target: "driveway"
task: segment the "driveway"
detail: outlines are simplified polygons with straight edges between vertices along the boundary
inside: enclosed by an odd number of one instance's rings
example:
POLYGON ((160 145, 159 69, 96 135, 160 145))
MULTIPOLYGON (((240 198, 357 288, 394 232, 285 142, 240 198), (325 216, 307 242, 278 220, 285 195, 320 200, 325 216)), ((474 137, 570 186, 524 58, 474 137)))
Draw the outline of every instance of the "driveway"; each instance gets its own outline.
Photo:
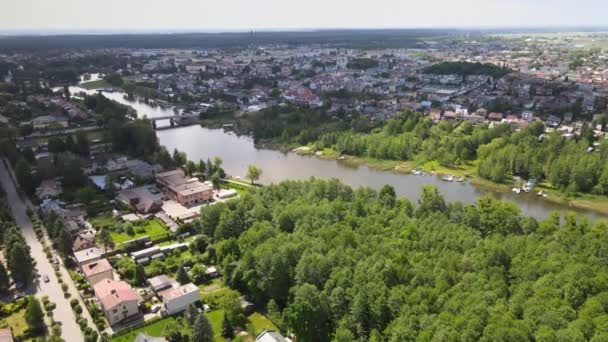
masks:
POLYGON ((40 279, 39 285, 31 291, 40 299, 46 294, 52 302, 56 303, 56 308, 54 311, 54 317, 55 321, 60 322, 62 329, 62 336, 65 341, 84 341, 84 337, 77 323, 69 302, 70 298, 76 298, 80 300, 83 307, 83 316, 89 320, 89 325, 95 329, 89 314, 79 296, 76 288, 65 267, 59 267, 65 284, 68 284, 70 292, 72 296, 66 300, 51 263, 47 259, 43 249, 42 245, 38 240, 33 229, 32 223, 26 213, 26 206, 23 200, 18 194, 11 177, 10 178, 4 159, 0 164, 0 181, 6 193, 7 200, 13 215, 15 221, 21 228, 23 237, 31 250, 31 255, 36 262, 37 269, 39 276, 48 275, 50 281, 46 284, 40 279))

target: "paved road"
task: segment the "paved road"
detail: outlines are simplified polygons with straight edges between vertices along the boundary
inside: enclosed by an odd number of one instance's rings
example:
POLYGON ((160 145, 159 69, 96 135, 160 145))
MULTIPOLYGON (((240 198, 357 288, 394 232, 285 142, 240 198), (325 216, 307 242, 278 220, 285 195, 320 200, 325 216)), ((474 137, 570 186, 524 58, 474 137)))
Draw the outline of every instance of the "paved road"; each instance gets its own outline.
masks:
MULTIPOLYGON (((38 240, 33 229, 32 223, 26 213, 26 205, 19 195, 2 159, 0 162, 0 181, 4 190, 15 221, 21 228, 23 236, 30 248, 32 257, 36 262, 36 266, 40 275, 49 275, 50 283, 44 283, 41 278, 39 288, 35 289, 35 296, 40 298, 46 294, 57 306, 54 312, 54 319, 62 324, 62 336, 65 341, 84 341, 84 337, 76 320, 69 303, 69 299, 65 299, 63 292, 51 264, 47 259, 42 246, 38 240)), ((61 266, 64 283, 68 284, 72 293, 72 298, 79 298, 76 293, 76 289, 67 272, 62 266, 61 266)), ((83 306, 87 318, 92 322, 85 306, 83 306)))

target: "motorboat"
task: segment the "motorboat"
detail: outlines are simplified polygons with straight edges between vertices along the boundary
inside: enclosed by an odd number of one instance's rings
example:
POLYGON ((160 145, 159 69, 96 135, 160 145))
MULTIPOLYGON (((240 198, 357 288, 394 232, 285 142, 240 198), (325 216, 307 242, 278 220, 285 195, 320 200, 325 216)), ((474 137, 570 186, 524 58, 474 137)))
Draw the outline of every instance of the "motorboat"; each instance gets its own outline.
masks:
POLYGON ((518 187, 516 187, 512 189, 512 193, 513 192, 517 194, 521 193, 521 189, 518 187))
POLYGON ((454 176, 450 175, 445 175, 447 176, 443 176, 441 179, 444 181, 446 181, 450 182, 454 181, 454 176))

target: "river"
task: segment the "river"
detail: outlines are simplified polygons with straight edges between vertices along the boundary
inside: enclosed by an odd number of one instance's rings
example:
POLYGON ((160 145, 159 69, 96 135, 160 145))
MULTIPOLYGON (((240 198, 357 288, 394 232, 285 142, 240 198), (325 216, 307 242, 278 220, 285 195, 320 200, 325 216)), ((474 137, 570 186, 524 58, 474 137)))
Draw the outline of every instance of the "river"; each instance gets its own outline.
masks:
MULTIPOLYGON (((304 180, 311 177, 326 178, 336 178, 353 187, 367 186, 378 190, 386 184, 393 185, 398 196, 408 198, 413 201, 418 201, 421 185, 426 184, 436 185, 447 201, 458 201, 468 204, 474 203, 479 196, 490 194, 497 198, 515 203, 519 206, 523 214, 541 219, 546 218, 551 211, 570 211, 586 215, 592 220, 608 216, 592 211, 550 202, 531 193, 516 194, 509 192, 494 191, 468 183, 446 182, 434 175, 420 176, 406 175, 373 169, 366 166, 354 167, 335 160, 325 160, 310 156, 303 156, 293 153, 285 153, 275 150, 255 148, 252 137, 241 136, 218 129, 210 129, 199 126, 190 126, 157 131, 158 140, 171 152, 175 148, 186 153, 189 159, 195 161, 220 156, 223 161, 223 167, 229 175, 243 177, 249 164, 256 165, 264 170, 259 182, 266 184, 279 182, 288 179, 304 180)), ((153 107, 139 100, 128 101, 121 92, 103 93, 108 98, 133 107, 137 112, 139 117, 155 117, 173 115, 173 108, 153 107)), ((74 94, 83 91, 94 94, 94 91, 71 86, 70 92, 74 94)))

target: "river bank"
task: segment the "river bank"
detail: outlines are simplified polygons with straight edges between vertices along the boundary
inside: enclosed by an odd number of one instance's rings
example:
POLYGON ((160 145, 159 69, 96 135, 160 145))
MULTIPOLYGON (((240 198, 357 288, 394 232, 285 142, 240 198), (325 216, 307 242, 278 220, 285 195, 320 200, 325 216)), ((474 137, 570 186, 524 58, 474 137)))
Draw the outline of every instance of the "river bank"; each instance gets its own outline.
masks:
MULTIPOLYGON (((462 177, 475 186, 495 192, 511 193, 514 187, 520 187, 523 182, 496 183, 478 176, 476 162, 462 167, 445 167, 435 161, 425 162, 382 160, 373 158, 345 155, 341 155, 333 149, 316 150, 308 146, 283 145, 267 142, 261 145, 265 148, 272 148, 282 151, 289 151, 301 155, 312 156, 320 159, 340 161, 345 164, 355 166, 365 166, 380 171, 402 174, 411 174, 414 169, 420 170, 426 173, 433 173, 441 176, 446 175, 452 175, 456 177, 462 177)), ((541 191, 549 195, 538 199, 555 204, 575 208, 594 211, 608 215, 608 197, 589 194, 578 194, 573 197, 545 183, 541 183, 534 188, 533 193, 541 191)))

